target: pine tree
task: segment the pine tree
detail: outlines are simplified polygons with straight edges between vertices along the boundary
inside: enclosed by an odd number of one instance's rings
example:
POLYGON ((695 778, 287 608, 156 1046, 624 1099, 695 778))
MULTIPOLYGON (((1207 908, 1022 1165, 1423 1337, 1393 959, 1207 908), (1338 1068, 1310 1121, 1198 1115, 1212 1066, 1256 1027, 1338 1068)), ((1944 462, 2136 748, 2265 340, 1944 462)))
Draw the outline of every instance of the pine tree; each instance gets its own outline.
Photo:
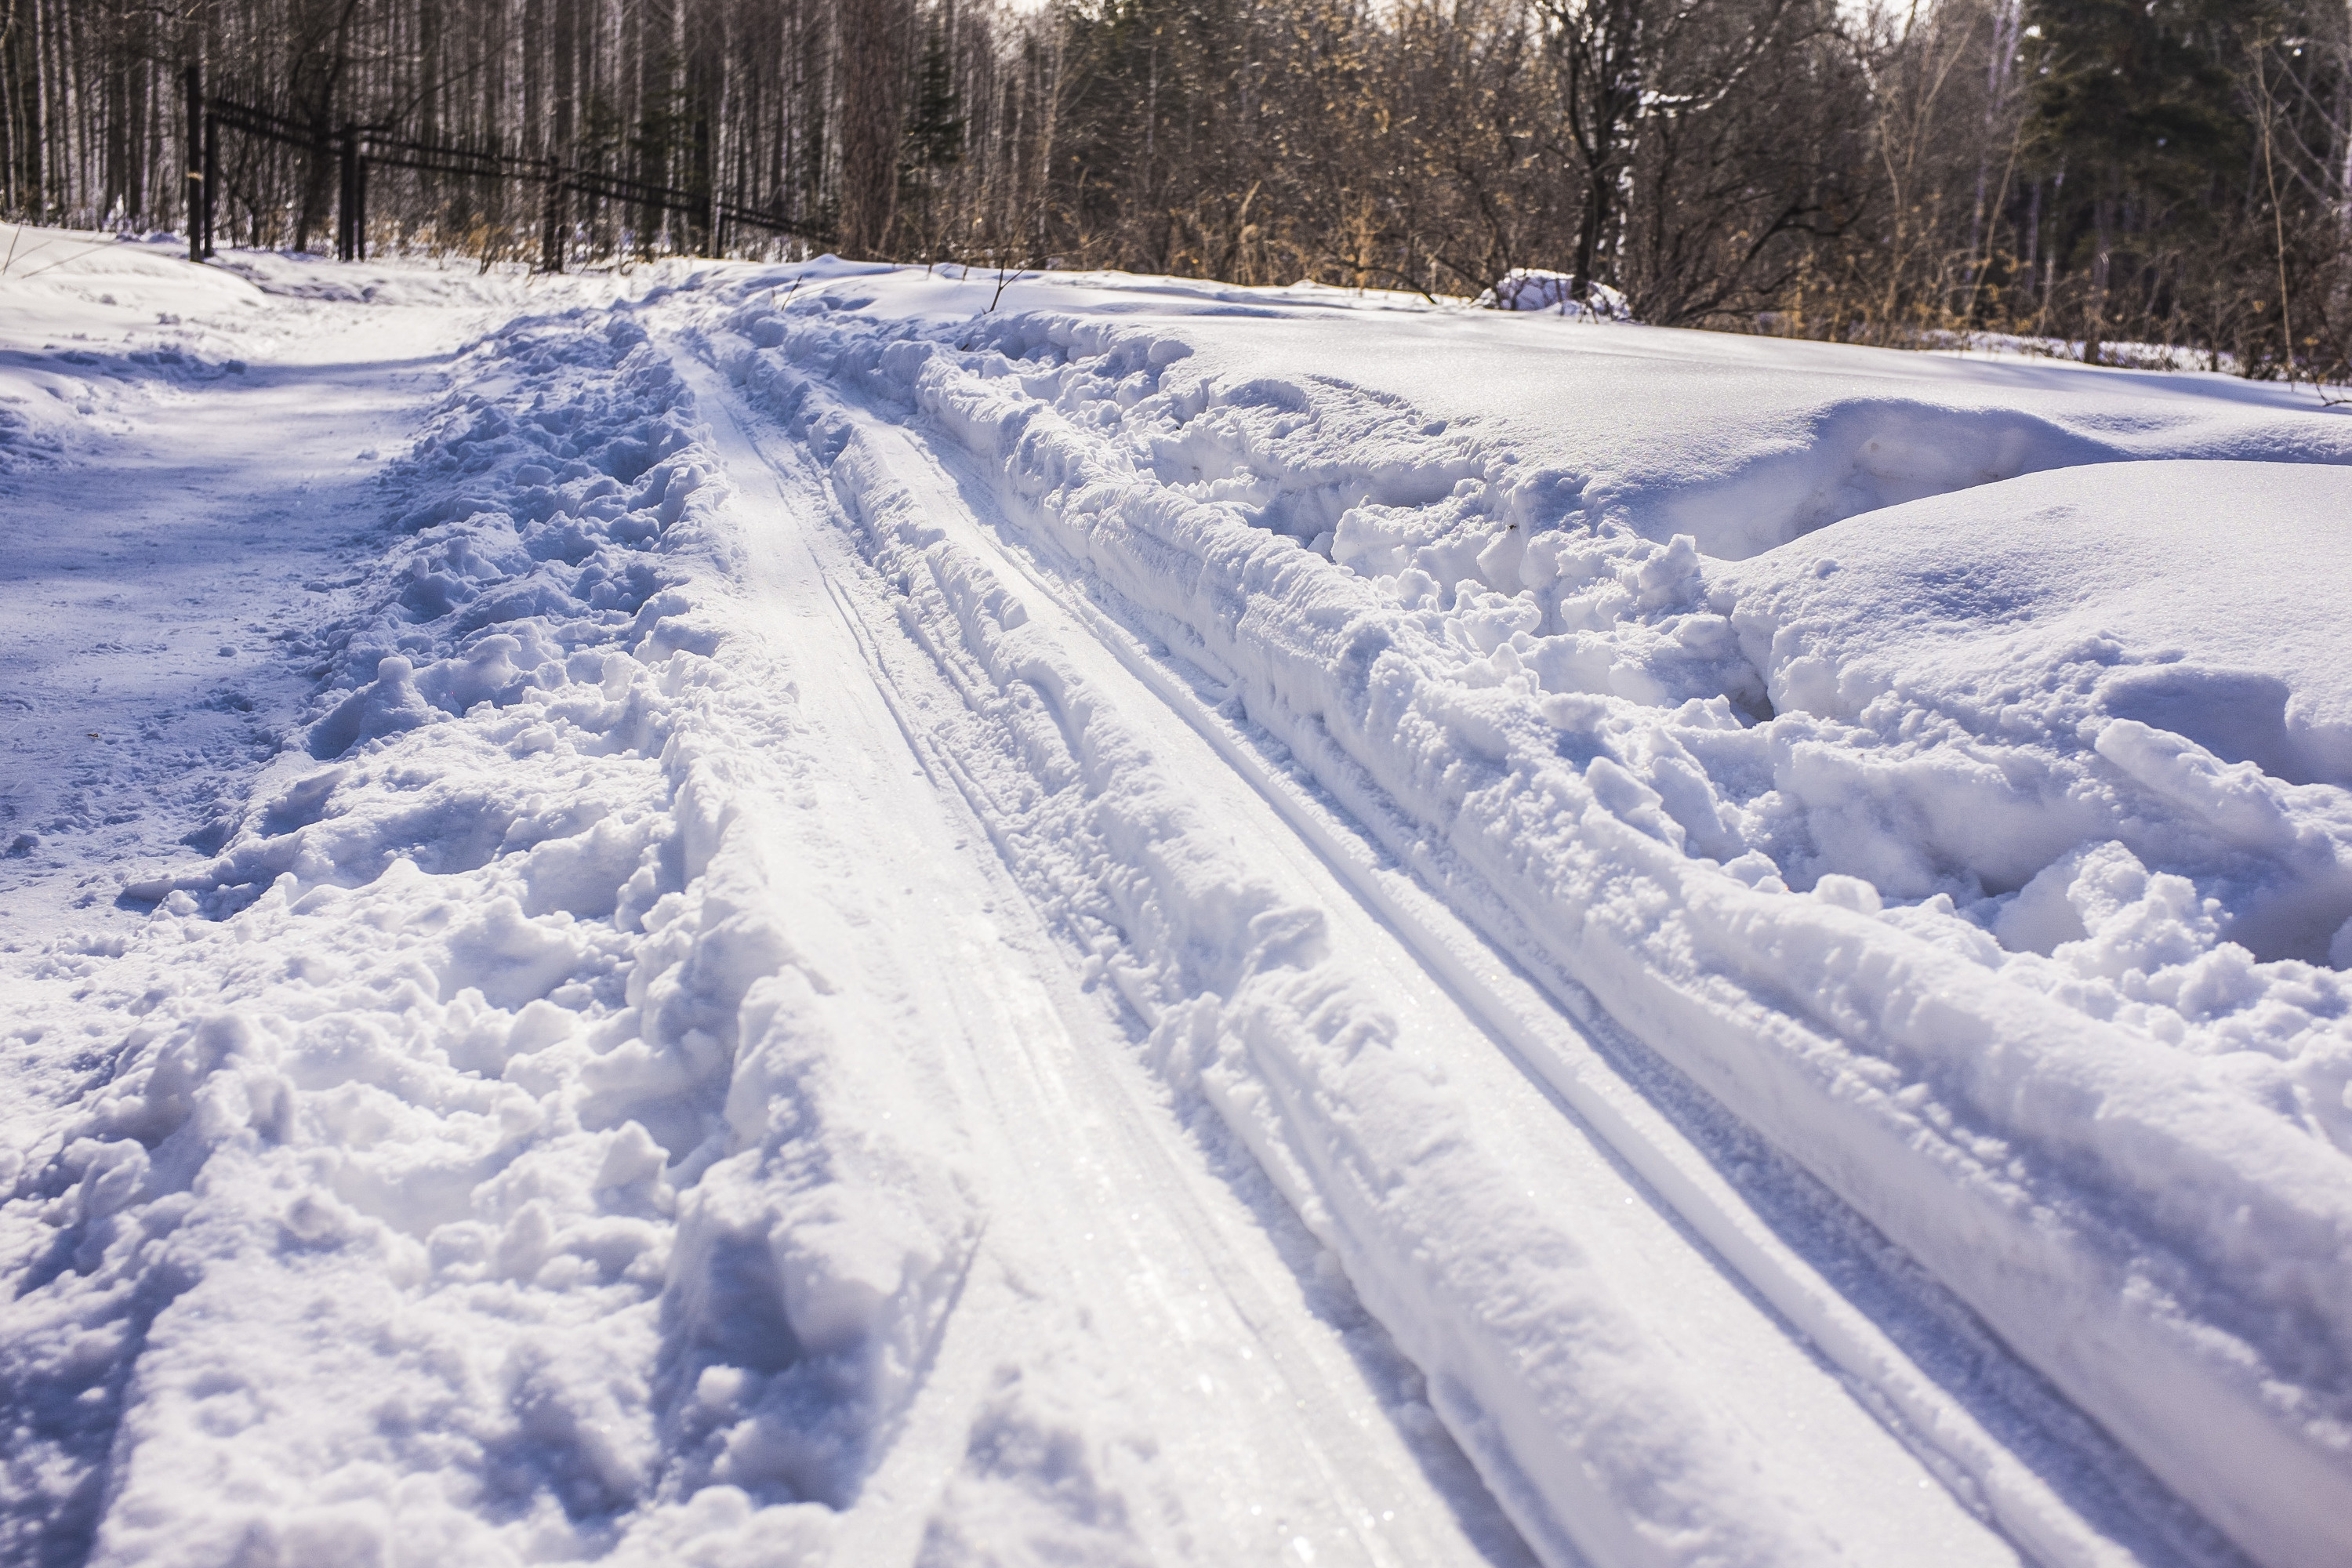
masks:
POLYGON ((2145 270, 2145 237, 2158 228, 2174 231, 2201 226, 2221 209, 2217 188, 2244 166, 2250 128, 2234 98, 2235 80, 2224 61, 2235 31, 2256 7, 2208 0, 2032 0, 2026 10, 2035 72, 2028 129, 2043 165, 2061 180, 2065 200, 2058 215, 2057 251, 2087 283, 2084 359, 2095 363, 2119 258, 2136 258, 2145 270))

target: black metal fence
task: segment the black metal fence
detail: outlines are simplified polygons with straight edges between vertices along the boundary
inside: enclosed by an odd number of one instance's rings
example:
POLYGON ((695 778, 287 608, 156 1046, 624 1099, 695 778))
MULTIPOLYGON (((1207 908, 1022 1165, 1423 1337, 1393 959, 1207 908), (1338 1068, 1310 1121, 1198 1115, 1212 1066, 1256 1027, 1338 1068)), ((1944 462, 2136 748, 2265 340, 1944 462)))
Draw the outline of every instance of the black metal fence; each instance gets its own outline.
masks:
POLYGON ((682 189, 497 148, 413 140, 382 125, 305 123, 272 110, 205 94, 200 68, 192 65, 184 72, 189 147, 201 147, 201 164, 187 171, 190 258, 198 261, 214 255, 215 205, 220 183, 219 134, 222 129, 292 146, 322 159, 333 157, 340 167, 336 253, 341 261, 364 258, 369 171, 373 166, 536 187, 543 202, 541 267, 546 272, 562 271, 567 248, 568 197, 613 202, 685 218, 710 253, 721 251, 730 225, 829 243, 830 233, 723 195, 706 178, 682 189))

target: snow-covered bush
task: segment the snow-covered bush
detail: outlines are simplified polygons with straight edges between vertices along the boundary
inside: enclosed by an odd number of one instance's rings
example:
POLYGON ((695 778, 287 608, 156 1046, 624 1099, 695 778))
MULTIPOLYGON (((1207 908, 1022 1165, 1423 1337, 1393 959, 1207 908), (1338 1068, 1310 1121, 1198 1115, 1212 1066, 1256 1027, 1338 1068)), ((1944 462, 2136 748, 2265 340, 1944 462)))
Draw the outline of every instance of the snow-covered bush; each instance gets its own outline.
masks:
POLYGON ((1596 280, 1589 282, 1586 298, 1578 299, 1572 274, 1538 268, 1513 268, 1493 286, 1480 294, 1475 302, 1478 308, 1518 311, 1549 311, 1570 317, 1621 321, 1633 320, 1627 299, 1622 292, 1596 280))

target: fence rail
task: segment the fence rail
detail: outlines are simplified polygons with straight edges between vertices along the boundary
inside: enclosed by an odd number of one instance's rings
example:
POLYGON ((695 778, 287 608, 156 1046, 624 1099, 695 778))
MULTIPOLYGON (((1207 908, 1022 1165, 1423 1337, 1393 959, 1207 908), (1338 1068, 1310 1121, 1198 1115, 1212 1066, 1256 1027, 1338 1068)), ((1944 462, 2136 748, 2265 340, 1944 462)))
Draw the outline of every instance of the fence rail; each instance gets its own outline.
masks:
POLYGON ((397 135, 392 127, 346 123, 339 128, 300 121, 268 109, 205 94, 198 68, 190 66, 184 75, 190 146, 203 148, 201 165, 188 170, 191 259, 200 261, 214 255, 215 208, 219 183, 218 137, 222 129, 299 148, 339 162, 338 258, 346 261, 364 258, 368 173, 373 165, 475 180, 505 181, 541 189, 543 203, 541 269, 562 271, 566 247, 565 196, 576 195, 685 216, 698 226, 710 249, 719 250, 730 223, 825 243, 835 237, 827 231, 719 194, 707 184, 687 190, 499 148, 420 141, 397 135))

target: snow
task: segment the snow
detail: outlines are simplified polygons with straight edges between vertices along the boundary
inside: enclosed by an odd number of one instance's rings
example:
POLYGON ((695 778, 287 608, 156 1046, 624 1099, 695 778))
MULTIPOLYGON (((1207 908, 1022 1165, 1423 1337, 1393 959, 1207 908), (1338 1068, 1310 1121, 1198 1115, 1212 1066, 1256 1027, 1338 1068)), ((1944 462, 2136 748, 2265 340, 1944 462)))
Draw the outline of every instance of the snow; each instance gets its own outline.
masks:
POLYGON ((0 1552, 56 1562, 1630 1563, 2335 1563, 2352 1546, 2352 658, 2342 647, 2352 426, 2285 387, 1667 331, 1320 289, 853 267, 665 266, 574 280, 240 255, 195 269, 158 246, 87 242, 49 272, 0 278, 14 593, 0 614, 11 712, 2 858, 0 1100, 0 1552))
POLYGON ((0 942, 52 938, 78 910, 103 921, 122 879, 116 868, 171 853, 176 839, 215 843, 314 682, 311 607, 348 593, 349 542, 370 501, 379 451, 399 446, 422 392, 406 350, 436 351, 522 301, 522 290, 463 272, 345 269, 306 259, 235 254, 222 268, 191 268, 173 249, 93 235, 0 226, 12 269, 0 279, 0 466, 10 489, 14 612, 0 623, 5 739, 21 763, 5 780, 0 942), (307 300, 366 291, 382 302, 365 324, 307 300))
POLYGON ((1590 280, 1580 295, 1573 275, 1551 270, 1521 268, 1511 269, 1491 288, 1482 291, 1474 303, 1480 308, 1523 311, 1543 311, 1569 318, 1593 321, 1630 321, 1630 305, 1623 293, 1599 280, 1590 280))

